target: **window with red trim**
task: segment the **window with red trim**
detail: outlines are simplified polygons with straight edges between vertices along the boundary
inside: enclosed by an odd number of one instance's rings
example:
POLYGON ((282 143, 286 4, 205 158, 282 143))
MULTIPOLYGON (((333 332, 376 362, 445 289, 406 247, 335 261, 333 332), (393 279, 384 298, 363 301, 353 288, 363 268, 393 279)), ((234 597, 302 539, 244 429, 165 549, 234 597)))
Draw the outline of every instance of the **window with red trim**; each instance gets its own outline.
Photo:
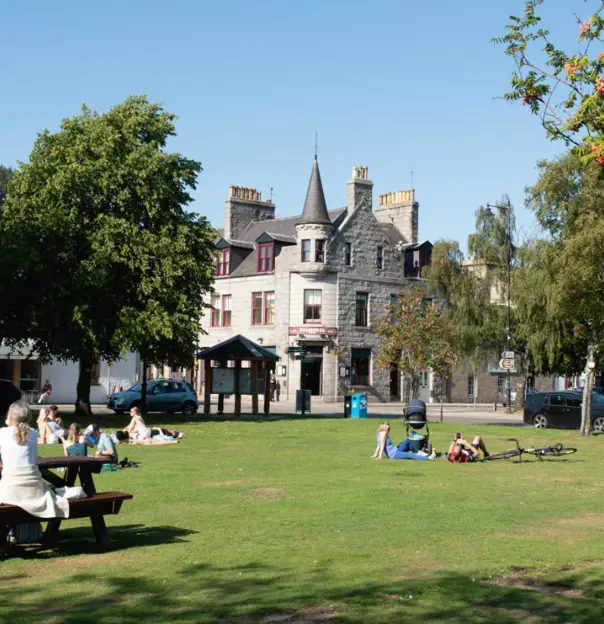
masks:
POLYGON ((221 309, 220 310, 221 303, 221 299, 220 295, 213 295, 211 299, 211 327, 219 327, 220 323, 221 309))
POLYGON ((275 321, 275 295, 274 291, 268 291, 264 293, 264 325, 273 325, 275 321))
POLYGON ((231 248, 225 248, 220 250, 220 254, 216 260, 216 276, 228 276, 230 273, 230 268, 231 248))
POLYGON ((252 292, 252 325, 261 325, 263 318, 263 292, 252 292))
POLYGON ((301 242, 301 262, 311 262, 311 239, 303 239, 301 242))
POLYGON ((222 327, 231 327, 231 295, 222 295, 222 327))
POLYGON ((262 243, 258 244, 258 272, 263 273, 272 271, 274 268, 274 243, 271 242, 267 243, 262 243))

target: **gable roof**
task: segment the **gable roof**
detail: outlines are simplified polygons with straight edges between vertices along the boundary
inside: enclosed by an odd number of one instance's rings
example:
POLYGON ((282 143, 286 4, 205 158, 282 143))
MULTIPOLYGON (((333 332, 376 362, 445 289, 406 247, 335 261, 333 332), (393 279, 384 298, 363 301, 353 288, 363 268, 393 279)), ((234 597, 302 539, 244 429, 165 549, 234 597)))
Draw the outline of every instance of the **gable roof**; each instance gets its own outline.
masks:
POLYGON ((326 205, 318 163, 317 156, 315 155, 303 210, 302 214, 299 221, 300 224, 331 224, 326 205))
POLYGON ((280 357, 239 334, 212 347, 202 349, 197 354, 197 358, 202 360, 229 361, 237 360, 276 361, 280 361, 280 357))

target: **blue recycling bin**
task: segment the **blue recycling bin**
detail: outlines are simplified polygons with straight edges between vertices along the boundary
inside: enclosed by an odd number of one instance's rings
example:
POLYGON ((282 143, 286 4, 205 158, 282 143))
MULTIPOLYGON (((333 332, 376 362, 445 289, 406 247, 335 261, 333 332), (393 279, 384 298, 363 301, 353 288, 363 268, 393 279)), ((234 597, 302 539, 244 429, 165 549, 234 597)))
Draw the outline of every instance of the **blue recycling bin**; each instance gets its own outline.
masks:
POLYGON ((362 394, 358 393, 351 396, 351 418, 367 418, 367 394, 362 394))

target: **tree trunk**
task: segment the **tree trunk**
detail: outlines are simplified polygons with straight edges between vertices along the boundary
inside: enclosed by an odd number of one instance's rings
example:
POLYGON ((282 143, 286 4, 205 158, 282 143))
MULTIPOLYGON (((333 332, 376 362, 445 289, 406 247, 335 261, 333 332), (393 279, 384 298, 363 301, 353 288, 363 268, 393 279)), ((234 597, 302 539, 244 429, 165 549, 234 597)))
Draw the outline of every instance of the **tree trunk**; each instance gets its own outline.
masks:
POLYGON ((522 377, 517 383, 516 388, 516 398, 515 405, 516 409, 521 410, 524 408, 526 389, 526 378, 522 377))
POLYGON ((79 375, 77 385, 77 396, 75 404, 75 416, 87 418, 91 415, 90 395, 91 381, 91 373, 94 357, 90 356, 82 356, 79 361, 79 375))
POLYGON ((142 360, 141 388, 141 398, 142 410, 144 414, 146 412, 147 398, 147 365, 146 360, 142 360))
POLYGON ((581 418, 581 427, 580 431, 581 435, 589 435, 591 432, 591 417, 592 395, 595 373, 595 356, 596 346, 593 342, 588 345, 588 352, 585 373, 587 374, 583 391, 583 396, 581 418))
POLYGON ((445 379, 441 376, 440 383, 440 422, 442 423, 444 420, 444 412, 443 395, 443 391, 446 387, 446 383, 445 379))

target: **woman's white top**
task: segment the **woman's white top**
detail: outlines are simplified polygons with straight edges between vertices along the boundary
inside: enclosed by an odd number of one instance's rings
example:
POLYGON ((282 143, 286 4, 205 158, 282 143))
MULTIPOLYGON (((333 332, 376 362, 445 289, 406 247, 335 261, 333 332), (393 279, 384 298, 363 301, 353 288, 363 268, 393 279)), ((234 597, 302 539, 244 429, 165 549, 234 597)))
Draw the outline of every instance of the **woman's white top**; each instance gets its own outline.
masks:
POLYGON ((35 466, 38 454, 37 449, 37 432, 33 429, 28 427, 28 439, 27 443, 20 445, 14 438, 15 426, 9 426, 0 429, 0 458, 4 468, 35 466))

